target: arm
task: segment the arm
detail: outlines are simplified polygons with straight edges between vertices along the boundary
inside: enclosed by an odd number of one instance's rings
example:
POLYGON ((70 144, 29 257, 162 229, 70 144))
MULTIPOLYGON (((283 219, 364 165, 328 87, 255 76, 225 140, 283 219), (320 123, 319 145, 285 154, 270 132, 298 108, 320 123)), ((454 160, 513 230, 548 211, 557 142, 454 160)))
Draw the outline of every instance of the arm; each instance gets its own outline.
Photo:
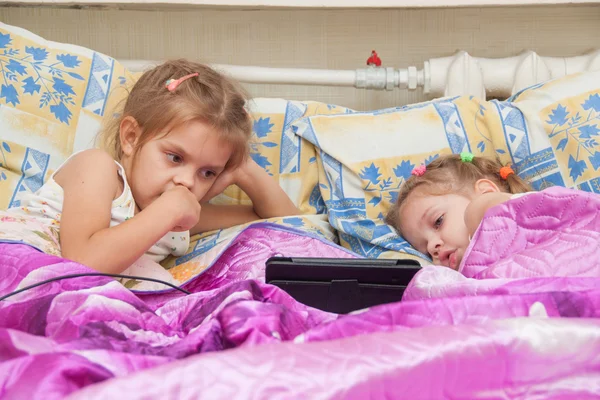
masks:
POLYGON ((236 183, 249 197, 252 201, 254 211, 260 219, 302 214, 279 185, 279 183, 269 175, 257 164, 250 159, 240 171, 239 177, 236 183))
POLYGON ((300 210, 296 207, 279 185, 277 181, 270 176, 256 163, 251 158, 246 163, 236 170, 223 174, 218 179, 202 201, 207 201, 221 192, 228 186, 233 183, 237 184, 248 196, 252 200, 253 206, 236 205, 226 206, 213 205, 207 203, 202 205, 202 216, 196 226, 191 230, 191 234, 230 227, 261 219, 302 214, 300 210))
POLYGON ((253 206, 239 205, 214 205, 206 203, 202 205, 202 213, 199 221, 190 231, 190 235, 219 229, 223 229, 243 224, 261 219, 254 211, 253 206))
POLYGON ((109 155, 100 150, 89 150, 73 158, 56 176, 56 181, 64 189, 64 201, 60 227, 60 239, 62 256, 102 272, 111 273, 120 273, 130 266, 175 225, 174 220, 167 215, 164 208, 156 201, 129 220, 110 228, 112 202, 121 187, 117 173, 117 166, 109 155))
POLYGON ((503 203, 509 200, 511 196, 511 193, 497 192, 491 192, 489 193, 485 193, 478 196, 470 202, 465 211, 464 219, 469 235, 472 236, 475 232, 480 224, 487 210, 495 206, 503 203))

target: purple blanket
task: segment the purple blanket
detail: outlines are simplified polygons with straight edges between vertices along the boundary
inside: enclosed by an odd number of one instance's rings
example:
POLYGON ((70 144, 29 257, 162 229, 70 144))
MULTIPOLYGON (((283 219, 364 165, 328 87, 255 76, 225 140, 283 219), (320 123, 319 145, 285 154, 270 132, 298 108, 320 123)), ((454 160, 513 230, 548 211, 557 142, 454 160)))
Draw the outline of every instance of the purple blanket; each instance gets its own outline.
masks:
MULTIPOLYGON (((539 228, 548 215, 528 227, 526 244, 512 252, 496 246, 498 255, 483 259, 475 257, 490 239, 483 233, 497 230, 496 242, 523 228, 540 215, 512 225, 497 217, 544 199, 546 211, 570 197, 572 192, 557 190, 525 197, 489 211, 474 239, 463 266, 463 275, 442 267, 426 267, 417 275, 402 301, 340 317, 301 305, 279 289, 262 282, 264 260, 273 255, 352 257, 344 249, 296 232, 260 226, 243 231, 207 272, 185 288, 196 293, 133 294, 111 278, 85 277, 47 284, 0 302, 0 397, 26 399, 99 399, 123 397, 128 399, 243 398, 263 399, 282 398, 401 398, 420 399, 443 398, 588 398, 600 396, 600 278, 594 269, 599 259, 597 248, 580 252, 577 265, 548 264, 536 274, 529 274, 521 257, 547 258, 550 251, 558 261, 565 251, 564 237, 593 236, 600 232, 590 215, 600 210, 597 197, 575 196, 587 205, 559 219, 551 228, 539 228), (575 222, 586 220, 584 227, 575 222), (495 276, 485 276, 490 269, 495 276)), ((53 276, 91 271, 80 265, 40 253, 25 245, 0 244, 0 295, 53 276)))

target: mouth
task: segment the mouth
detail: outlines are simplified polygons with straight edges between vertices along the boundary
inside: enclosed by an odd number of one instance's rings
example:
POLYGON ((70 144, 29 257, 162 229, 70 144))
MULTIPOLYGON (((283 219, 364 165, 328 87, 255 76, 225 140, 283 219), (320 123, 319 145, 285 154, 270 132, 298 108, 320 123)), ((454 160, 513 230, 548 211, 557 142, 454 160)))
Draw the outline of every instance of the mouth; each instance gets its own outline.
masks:
POLYGON ((448 259, 449 261, 449 267, 452 269, 456 270, 457 268, 457 252, 455 251, 450 254, 448 259))
POLYGON ((459 267, 462 260, 462 256, 458 249, 457 249, 450 254, 448 258, 449 262, 449 267, 454 270, 458 270, 459 267))
POLYGON ((457 270, 459 266, 462 259, 460 249, 453 250, 448 250, 440 254, 438 259, 439 261, 439 265, 445 266, 452 269, 457 270))

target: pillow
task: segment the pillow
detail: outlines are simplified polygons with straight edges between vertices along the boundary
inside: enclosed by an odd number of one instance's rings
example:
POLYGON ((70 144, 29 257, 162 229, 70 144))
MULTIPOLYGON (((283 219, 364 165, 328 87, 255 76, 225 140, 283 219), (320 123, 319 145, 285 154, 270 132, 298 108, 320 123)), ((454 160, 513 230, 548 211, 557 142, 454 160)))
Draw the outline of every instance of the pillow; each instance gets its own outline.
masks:
POLYGON ((319 187, 327 208, 330 223, 339 233, 340 244, 365 257, 375 258, 406 257, 422 260, 428 259, 414 249, 388 225, 383 220, 385 214, 396 200, 399 187, 410 175, 414 166, 430 161, 442 154, 469 150, 478 155, 494 156, 494 147, 488 143, 490 135, 481 113, 483 105, 478 100, 464 97, 460 97, 377 111, 329 116, 320 115, 302 119, 293 125, 295 132, 316 146, 319 166, 319 187), (466 120, 460 116, 466 114, 472 117, 466 120))
MULTIPOLYGON (((253 135, 251 147, 251 157, 272 176, 279 181, 280 185, 298 208, 305 214, 321 214, 326 211, 317 184, 318 180, 315 149, 311 143, 294 134, 290 128, 291 124, 301 117, 322 114, 329 114, 348 113, 353 111, 342 107, 316 102, 304 102, 267 98, 257 98, 250 101, 248 105, 248 110, 253 120, 253 135)), ((210 201, 214 204, 251 204, 250 199, 235 185, 228 187, 221 195, 210 201)))
POLYGON ((93 147, 95 135, 99 131, 103 116, 126 95, 126 90, 117 90, 133 80, 133 76, 111 58, 81 47, 47 41, 25 30, 0 23, 0 59, 2 79, 0 89, 0 131, 2 135, 0 146, 0 209, 19 205, 22 195, 37 190, 51 173, 73 152, 93 147))
MULTIPOLYGON (((0 209, 19 205, 19 200, 23 194, 37 190, 54 170, 73 152, 93 147, 104 116, 112 117, 111 110, 127 96, 127 87, 133 86, 136 77, 111 57, 77 46, 48 41, 25 30, 0 23, 0 61, 5 67, 2 71, 5 82, 1 87, 0 103, 8 106, 0 108, 0 129, 3 133, 0 145, 0 209)), ((277 99, 254 99, 248 106, 254 120, 254 139, 252 155, 256 162, 276 178, 295 203, 305 213, 316 214, 325 212, 317 186, 317 170, 313 147, 288 130, 289 124, 302 116, 323 113, 329 114, 350 111, 340 107, 313 102, 304 103, 277 99)), ((231 187, 213 201, 218 204, 249 204, 249 199, 236 187, 231 187)))
POLYGON ((600 72, 590 72, 560 79, 530 88, 509 101, 484 101, 468 96, 441 99, 409 106, 372 112, 327 116, 320 115, 304 118, 291 125, 296 133, 316 146, 319 169, 319 187, 327 208, 329 222, 337 230, 342 245, 366 257, 379 258, 406 256, 428 261, 427 257, 419 253, 382 220, 396 199, 399 186, 409 177, 413 166, 428 162, 442 154, 470 151, 476 156, 499 157, 503 163, 511 162, 519 175, 529 181, 537 189, 558 185, 598 191, 600 172, 600 156, 597 138, 600 103, 600 84, 595 89, 589 82, 600 82, 600 72))
MULTIPOLYGON (((516 133, 523 137, 522 153, 510 154, 521 176, 531 181, 536 190, 550 186, 559 185, 600 194, 600 71, 593 71, 568 76, 541 84, 528 89, 511 98, 512 104, 505 105, 521 112, 524 127, 523 134, 516 133)), ((510 125, 507 119, 506 126, 510 125)), ((504 156, 508 159, 509 153, 504 156)))

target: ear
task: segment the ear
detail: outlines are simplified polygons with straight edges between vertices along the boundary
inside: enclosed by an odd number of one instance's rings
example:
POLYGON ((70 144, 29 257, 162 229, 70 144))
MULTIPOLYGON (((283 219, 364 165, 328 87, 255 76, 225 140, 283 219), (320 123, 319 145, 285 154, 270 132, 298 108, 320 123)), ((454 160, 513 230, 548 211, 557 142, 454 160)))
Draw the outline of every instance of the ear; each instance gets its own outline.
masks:
POLYGON ((125 155, 129 156, 133 155, 140 135, 141 133, 141 129, 138 124, 136 120, 130 116, 126 116, 121 122, 119 128, 120 141, 122 150, 125 155))
POLYGON ((480 194, 495 192, 499 192, 501 191, 496 184, 492 181, 488 179, 479 179, 475 184, 474 189, 475 193, 480 194))

